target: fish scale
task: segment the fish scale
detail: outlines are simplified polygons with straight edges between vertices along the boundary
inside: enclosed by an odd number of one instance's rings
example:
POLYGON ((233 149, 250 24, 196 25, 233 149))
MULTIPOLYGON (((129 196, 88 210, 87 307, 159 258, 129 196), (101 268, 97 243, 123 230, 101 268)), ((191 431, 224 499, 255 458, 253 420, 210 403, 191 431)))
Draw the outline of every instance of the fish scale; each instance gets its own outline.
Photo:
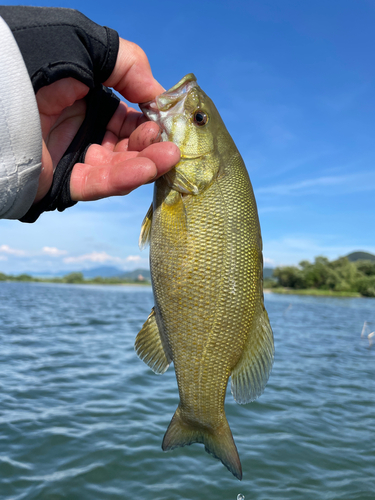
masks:
POLYGON ((255 199, 246 168, 236 147, 212 102, 198 86, 194 75, 189 74, 175 86, 154 101, 140 106, 143 112, 161 126, 164 139, 174 140, 181 150, 181 160, 173 170, 156 181, 153 203, 143 223, 140 240, 141 246, 150 242, 150 264, 155 306, 136 339, 135 347, 138 354, 156 373, 163 373, 173 360, 179 390, 180 402, 164 437, 162 447, 167 450, 197 442, 205 445, 206 451, 218 458, 237 478, 242 479, 241 463, 224 411, 226 389, 230 375, 232 393, 237 402, 246 404, 261 394, 269 377, 274 357, 273 335, 263 303, 262 278, 263 269, 261 236, 255 199))

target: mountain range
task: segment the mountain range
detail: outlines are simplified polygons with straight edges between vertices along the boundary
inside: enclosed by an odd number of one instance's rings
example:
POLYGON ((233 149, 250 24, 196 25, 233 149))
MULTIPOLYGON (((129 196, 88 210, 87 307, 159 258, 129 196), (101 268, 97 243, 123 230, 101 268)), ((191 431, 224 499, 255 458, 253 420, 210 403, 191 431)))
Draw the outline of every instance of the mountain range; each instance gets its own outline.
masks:
MULTIPOLYGON (((150 282, 151 278, 149 269, 136 269, 132 271, 124 271, 124 270, 114 266, 100 266, 79 271, 77 271, 82 273, 85 279, 92 279, 96 277, 109 278, 115 277, 127 279, 137 279, 141 275, 146 280, 150 282)), ((350 253, 346 256, 350 262, 354 262, 358 260, 366 260, 375 261, 375 255, 367 252, 359 251, 350 253)), ((49 271, 36 273, 32 272, 24 273, 37 277, 62 277, 73 272, 77 272, 76 270, 72 271, 49 271)), ((265 267, 263 271, 264 278, 270 278, 273 274, 273 268, 265 267)))
POLYGON ((372 254, 367 252, 360 251, 356 251, 351 253, 346 256, 347 257, 349 261, 354 262, 360 260, 366 260, 375 261, 375 255, 372 254))

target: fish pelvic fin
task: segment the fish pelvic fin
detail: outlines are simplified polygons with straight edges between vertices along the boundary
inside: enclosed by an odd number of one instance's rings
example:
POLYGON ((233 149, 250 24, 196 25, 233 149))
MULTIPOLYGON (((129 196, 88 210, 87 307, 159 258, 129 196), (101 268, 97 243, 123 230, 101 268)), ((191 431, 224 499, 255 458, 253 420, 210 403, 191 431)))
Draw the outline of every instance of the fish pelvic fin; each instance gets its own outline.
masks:
POLYGON ((163 339, 156 321, 155 311, 153 307, 151 312, 139 333, 138 334, 135 341, 135 349, 138 356, 157 374, 161 374, 165 372, 172 360, 167 347, 163 339))
POLYGON ((228 423, 224 413, 221 424, 216 429, 200 426, 198 422, 197 424, 186 422, 181 416, 180 406, 178 407, 165 434, 162 444, 162 450, 167 451, 195 443, 203 443, 205 447, 205 451, 221 461, 234 476, 240 480, 242 479, 242 469, 240 460, 236 446, 228 423))
POLYGON ((139 247, 141 250, 145 248, 150 242, 151 232, 152 221, 153 211, 153 204, 151 204, 142 223, 140 236, 139 239, 139 247))
POLYGON ((274 342, 272 329, 269 320, 268 315, 262 303, 260 303, 257 311, 255 314, 252 328, 248 335, 242 356, 232 371, 231 376, 231 392, 236 402, 240 404, 245 404, 251 402, 261 395, 265 387, 272 369, 274 357, 274 342))

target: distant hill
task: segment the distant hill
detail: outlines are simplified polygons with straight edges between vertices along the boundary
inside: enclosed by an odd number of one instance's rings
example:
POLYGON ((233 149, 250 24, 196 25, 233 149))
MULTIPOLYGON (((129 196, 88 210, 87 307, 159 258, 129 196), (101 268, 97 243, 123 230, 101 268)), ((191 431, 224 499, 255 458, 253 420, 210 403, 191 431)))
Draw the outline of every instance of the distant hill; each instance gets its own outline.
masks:
POLYGON ((133 271, 129 271, 125 272, 123 270, 120 274, 116 275, 116 276, 120 278, 133 279, 137 279, 141 276, 147 281, 151 281, 151 277, 150 272, 148 269, 137 269, 133 271))
POLYGON ((110 277, 116 277, 123 273, 124 271, 114 266, 99 266, 97 267, 81 271, 84 276, 84 278, 89 279, 91 279, 97 277, 101 277, 105 278, 110 277))
POLYGON ((356 251, 358 252, 353 252, 349 254, 346 256, 350 262, 354 262, 360 260, 366 260, 375 261, 375 255, 374 255, 370 253, 361 251, 356 251))

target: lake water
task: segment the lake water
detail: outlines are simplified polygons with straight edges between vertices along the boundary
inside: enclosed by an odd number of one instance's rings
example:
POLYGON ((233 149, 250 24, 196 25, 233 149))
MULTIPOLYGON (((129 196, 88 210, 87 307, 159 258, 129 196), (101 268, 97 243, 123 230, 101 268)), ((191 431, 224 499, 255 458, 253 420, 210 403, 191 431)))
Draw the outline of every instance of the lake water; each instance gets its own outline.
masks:
POLYGON ((274 368, 264 394, 254 404, 237 406, 228 390, 226 411, 242 463, 244 480, 240 482, 217 460, 205 453, 202 445, 194 445, 165 453, 161 449, 162 438, 179 401, 173 366, 162 376, 155 375, 137 357, 133 349, 134 339, 153 305, 152 290, 147 287, 58 285, 2 282, 0 286, 0 498, 8 500, 121 500, 235 500, 240 493, 247 500, 337 500, 375 500, 375 347, 360 335, 365 320, 375 331, 375 299, 306 297, 267 294, 265 299, 275 336, 276 354, 274 368))

